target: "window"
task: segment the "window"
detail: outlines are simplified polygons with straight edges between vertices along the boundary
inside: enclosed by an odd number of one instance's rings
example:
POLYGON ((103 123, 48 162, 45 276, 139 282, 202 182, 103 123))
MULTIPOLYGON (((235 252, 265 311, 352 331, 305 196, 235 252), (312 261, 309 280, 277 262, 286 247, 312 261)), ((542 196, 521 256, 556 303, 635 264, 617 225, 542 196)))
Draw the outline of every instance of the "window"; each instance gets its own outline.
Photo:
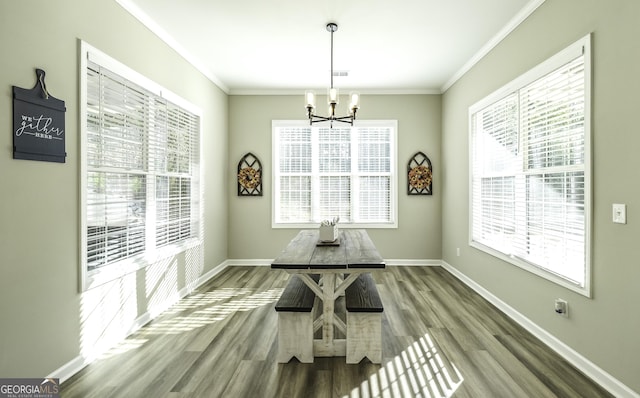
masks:
POLYGON ((273 168, 274 172, 273 193, 273 227, 303 227, 318 223, 324 220, 339 217, 341 225, 393 228, 397 226, 396 193, 396 121, 359 121, 353 126, 309 126, 308 121, 273 121, 273 168))
POLYGON ((585 295, 590 295, 589 227, 590 209, 590 84, 589 37, 586 37, 470 108, 471 156, 471 245, 488 252, 585 295))
POLYGON ((85 129, 82 134, 82 205, 84 210, 82 220, 82 248, 83 272, 86 278, 97 279, 99 274, 108 274, 111 279, 144 265, 163 250, 179 251, 185 245, 199 240, 200 199, 199 163, 200 117, 198 111, 192 106, 166 92, 121 64, 83 43, 83 110, 85 129))

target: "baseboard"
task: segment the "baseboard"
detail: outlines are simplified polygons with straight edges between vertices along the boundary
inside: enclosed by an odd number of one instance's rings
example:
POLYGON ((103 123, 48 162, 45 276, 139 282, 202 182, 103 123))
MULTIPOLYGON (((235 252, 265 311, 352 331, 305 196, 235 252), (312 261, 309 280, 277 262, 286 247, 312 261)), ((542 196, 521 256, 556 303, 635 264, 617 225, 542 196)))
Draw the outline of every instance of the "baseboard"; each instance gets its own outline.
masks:
MULTIPOLYGON (((429 259, 385 259, 386 266, 441 266, 442 261, 438 259, 439 260, 429 259)), ((228 266, 270 266, 274 259, 233 259, 227 261, 228 266)))
POLYGON ((196 289, 224 270, 229 266, 231 266, 230 260, 225 260, 220 264, 198 278, 195 282, 191 284, 190 288, 189 293, 196 289))
POLYGON ((230 259, 226 261, 229 266, 270 266, 274 259, 230 259))
POLYGON ((640 395, 609 374, 548 332, 520 313, 506 303, 446 262, 442 260, 442 267, 494 305, 527 330, 598 384, 615 396, 619 397, 640 398, 640 395))
POLYGON ((81 370, 86 366, 90 364, 92 360, 88 358, 82 356, 78 356, 73 359, 54 371, 50 374, 45 377, 48 378, 58 378, 60 383, 64 382, 81 370))
MULTIPOLYGON (((134 333, 156 317, 162 313, 162 308, 166 309, 195 290, 228 267, 231 263, 227 260, 207 272, 185 287, 179 290, 177 294, 162 304, 161 307, 156 306, 135 319, 132 323, 126 334, 127 337, 134 333)), ((52 372, 47 378, 58 378, 61 384, 88 365, 100 354, 90 358, 82 356, 78 356, 52 372)))
POLYGON ((442 260, 424 259, 384 259, 386 266, 441 266, 442 260))

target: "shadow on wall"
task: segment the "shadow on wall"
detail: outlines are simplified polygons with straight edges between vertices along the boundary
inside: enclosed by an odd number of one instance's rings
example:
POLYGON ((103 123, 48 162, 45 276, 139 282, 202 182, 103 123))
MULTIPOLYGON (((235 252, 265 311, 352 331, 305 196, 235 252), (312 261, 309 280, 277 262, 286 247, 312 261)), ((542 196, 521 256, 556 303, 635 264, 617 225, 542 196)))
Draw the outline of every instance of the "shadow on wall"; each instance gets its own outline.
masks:
POLYGON ((166 258, 138 271, 83 292, 81 296, 80 313, 80 356, 85 364, 99 357, 149 321, 156 317, 194 289, 203 271, 203 247, 200 245, 174 256, 166 258))

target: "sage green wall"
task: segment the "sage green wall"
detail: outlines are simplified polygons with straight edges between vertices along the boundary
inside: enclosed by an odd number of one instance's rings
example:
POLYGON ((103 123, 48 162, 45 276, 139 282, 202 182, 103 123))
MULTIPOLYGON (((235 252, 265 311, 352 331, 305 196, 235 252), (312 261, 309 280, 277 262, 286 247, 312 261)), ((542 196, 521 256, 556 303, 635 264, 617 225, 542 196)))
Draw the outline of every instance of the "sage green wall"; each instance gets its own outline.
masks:
MULTIPOLYGON (((385 259, 411 259, 420 260, 441 258, 441 159, 440 155, 441 137, 440 133, 441 99, 439 95, 363 95, 359 119, 396 119, 398 123, 398 196, 399 220, 397 229, 369 229, 370 236, 385 259), (434 169, 433 196, 407 196, 406 191, 406 164, 416 151, 422 151, 431 159, 434 169)), ((272 187, 271 181, 272 169, 271 128, 272 120, 304 120, 303 92, 296 96, 231 96, 229 122, 230 127, 229 176, 229 259, 274 259, 296 233, 298 229, 271 229, 272 187), (259 157, 264 169, 263 197, 237 197, 236 173, 238 161, 248 151, 259 157)))
POLYGON ((0 377, 43 377, 72 361, 77 365, 101 348, 105 348, 124 336, 141 314, 158 312, 176 297, 177 291, 227 259, 227 196, 224 192, 227 176, 227 129, 228 97, 123 9, 114 1, 92 0, 22 0, 0 2, 0 156, 0 359, 0 377), (198 106, 203 110, 205 205, 204 234, 207 243, 121 279, 84 293, 79 293, 79 166, 79 63, 78 38, 83 40, 198 106), (45 69, 47 86, 52 95, 66 101, 66 164, 12 160, 12 85, 31 89, 35 83, 35 68, 45 69))
POLYGON ((443 256, 444 260, 604 370, 634 390, 640 392, 640 313, 637 308, 640 301, 640 268, 638 260, 640 192, 637 163, 640 138, 638 131, 638 93, 640 89, 640 48, 637 43, 640 32, 640 3, 636 0, 547 0, 522 24, 443 95, 443 256), (583 36, 593 31, 592 41, 593 59, 593 203, 592 264, 593 298, 586 298, 472 248, 468 246, 469 204, 468 173, 468 108, 472 104, 583 36), (628 223, 624 225, 612 224, 612 203, 627 203, 628 223), (553 309, 554 298, 568 299, 570 311, 569 319, 555 315, 553 309), (461 257, 456 256, 456 247, 461 247, 461 257))

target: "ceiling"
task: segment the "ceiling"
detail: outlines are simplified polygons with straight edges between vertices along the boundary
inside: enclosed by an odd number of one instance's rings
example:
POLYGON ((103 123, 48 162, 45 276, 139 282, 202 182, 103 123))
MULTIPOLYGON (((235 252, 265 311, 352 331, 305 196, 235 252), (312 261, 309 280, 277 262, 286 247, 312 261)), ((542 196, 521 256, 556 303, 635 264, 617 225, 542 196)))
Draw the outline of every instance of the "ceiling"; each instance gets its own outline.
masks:
POLYGON ((444 91, 474 63, 545 0, 364 0, 179 0, 116 0, 229 94, 301 93, 306 89, 326 90, 330 82, 330 33, 325 29, 328 22, 338 23, 338 29, 334 34, 334 71, 347 72, 348 76, 334 77, 334 83, 343 93, 353 89, 365 93, 439 93, 444 91))

